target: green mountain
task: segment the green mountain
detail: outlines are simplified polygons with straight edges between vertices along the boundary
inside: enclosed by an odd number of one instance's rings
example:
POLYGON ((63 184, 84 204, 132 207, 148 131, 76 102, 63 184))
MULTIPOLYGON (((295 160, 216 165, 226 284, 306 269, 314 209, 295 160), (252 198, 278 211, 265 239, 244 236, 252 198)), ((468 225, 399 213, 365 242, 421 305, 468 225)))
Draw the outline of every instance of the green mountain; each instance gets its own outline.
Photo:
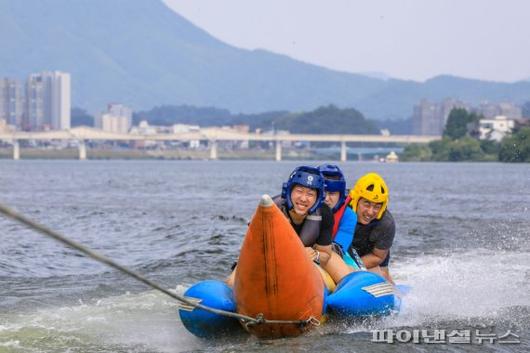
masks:
POLYGON ((93 113, 104 109, 108 102, 122 102, 138 110, 148 110, 154 106, 171 105, 186 105, 215 107, 229 110, 234 113, 252 113, 268 111, 311 111, 317 107, 332 104, 342 107, 354 107, 370 119, 405 118, 411 114, 413 104, 422 98, 441 99, 448 97, 469 98, 471 103, 486 99, 491 101, 514 100, 521 103, 530 98, 530 81, 507 84, 462 79, 443 76, 423 83, 398 80, 383 80, 355 74, 335 71, 294 60, 288 57, 261 50, 252 51, 235 48, 216 39, 171 10, 159 0, 0 0, 0 77, 25 78, 29 73, 47 70, 65 71, 72 73, 73 105, 87 109, 93 113))
POLYGON ((103 109, 108 102, 121 101, 139 109, 165 104, 188 104, 198 106, 217 106, 232 110, 253 112, 277 109, 310 109, 321 103, 338 102, 346 105, 383 85, 381 81, 357 75, 340 73, 295 61, 287 57, 260 50, 252 51, 238 49, 220 42, 175 13, 158 0, 0 0, 0 41, 3 47, 0 53, 0 76, 14 75, 22 78, 30 72, 42 70, 60 70, 72 73, 74 105, 93 110, 103 109))

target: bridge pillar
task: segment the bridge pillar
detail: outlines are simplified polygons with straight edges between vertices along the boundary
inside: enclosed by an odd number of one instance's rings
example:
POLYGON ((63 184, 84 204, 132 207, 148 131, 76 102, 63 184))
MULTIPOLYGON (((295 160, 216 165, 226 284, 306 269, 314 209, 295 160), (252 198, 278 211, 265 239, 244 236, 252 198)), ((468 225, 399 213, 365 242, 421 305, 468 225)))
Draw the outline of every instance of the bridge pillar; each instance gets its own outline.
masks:
POLYGON ((20 144, 18 140, 13 140, 13 160, 19 160, 20 158, 20 144))
POLYGON ((217 142, 216 140, 211 140, 209 141, 210 149, 210 159, 212 160, 216 160, 218 159, 217 142))
POLYGON ((341 142, 341 146, 340 161, 342 162, 346 162, 347 160, 347 153, 346 142, 344 141, 341 142))
POLYGON ((78 148, 79 150, 79 160, 86 160, 87 158, 87 154, 86 141, 84 140, 79 140, 78 148))
POLYGON ((282 146, 281 141, 277 140, 275 146, 275 160, 277 161, 281 161, 282 159, 282 146))

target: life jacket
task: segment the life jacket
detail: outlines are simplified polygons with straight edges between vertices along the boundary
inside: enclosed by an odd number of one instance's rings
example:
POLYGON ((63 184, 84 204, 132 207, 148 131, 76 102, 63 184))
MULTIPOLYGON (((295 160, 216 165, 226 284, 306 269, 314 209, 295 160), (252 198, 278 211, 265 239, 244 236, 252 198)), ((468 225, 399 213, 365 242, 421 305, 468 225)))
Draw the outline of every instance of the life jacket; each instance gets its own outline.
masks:
POLYGON ((349 204, 351 200, 352 199, 348 196, 347 196, 341 207, 334 213, 334 221, 332 233, 332 240, 334 240, 338 231, 340 223, 345 211, 349 204))
MULTIPOLYGON (((313 213, 306 216, 299 234, 298 235, 305 247, 309 247, 314 245, 320 234, 321 225, 322 219, 321 209, 319 208, 313 213)), ((281 196, 277 196, 273 198, 274 203, 279 207, 287 218, 290 219, 289 217, 285 199, 281 198, 281 196)))

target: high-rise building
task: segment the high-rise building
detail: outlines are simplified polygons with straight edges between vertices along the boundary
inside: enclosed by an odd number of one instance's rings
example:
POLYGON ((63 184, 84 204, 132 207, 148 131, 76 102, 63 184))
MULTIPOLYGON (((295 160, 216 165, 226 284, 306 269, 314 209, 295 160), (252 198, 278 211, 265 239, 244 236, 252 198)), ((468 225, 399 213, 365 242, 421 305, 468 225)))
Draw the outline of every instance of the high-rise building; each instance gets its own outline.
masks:
POLYGON ((128 133, 131 127, 132 123, 132 109, 122 104, 112 103, 107 105, 107 111, 102 113, 96 117, 96 127, 109 132, 124 133, 128 133))
POLYGON ((419 135, 433 135, 438 136, 442 135, 450 113, 452 109, 459 108, 469 109, 465 103, 455 99, 446 99, 439 103, 434 103, 423 99, 419 104, 414 106, 412 119, 413 129, 413 133, 419 135))
POLYGON ((26 108, 25 121, 31 130, 42 130, 51 129, 58 130, 69 129, 71 120, 70 112, 71 108, 71 89, 70 74, 57 71, 51 72, 43 72, 30 75, 26 83, 26 108))
POLYGON ((111 114, 107 113, 102 113, 99 118, 100 122, 100 127, 103 131, 119 133, 127 133, 129 130, 127 119, 125 117, 115 116, 111 114))
POLYGON ((107 112, 112 115, 114 116, 121 117, 125 118, 127 122, 127 130, 129 130, 132 125, 132 109, 129 107, 125 105, 117 103, 110 103, 107 108, 107 112))
POLYGON ((423 99, 419 104, 414 106, 413 111, 412 121, 413 129, 413 133, 417 135, 441 135, 440 130, 440 125, 443 123, 440 120, 438 113, 438 108, 436 104, 423 99))
POLYGON ((19 80, 6 78, 2 78, 0 81, 0 119, 3 119, 8 124, 18 128, 22 128, 24 109, 24 97, 22 84, 19 80))
POLYGON ((26 82, 26 103, 24 120, 25 122, 25 126, 30 130, 39 130, 49 128, 49 120, 45 118, 44 102, 45 100, 45 83, 42 77, 35 74, 30 76, 26 82))
POLYGON ((522 116, 522 108, 512 103, 506 102, 499 103, 483 102, 478 107, 476 110, 477 113, 483 116, 487 119, 494 119, 498 116, 504 116, 509 119, 520 119, 522 116))

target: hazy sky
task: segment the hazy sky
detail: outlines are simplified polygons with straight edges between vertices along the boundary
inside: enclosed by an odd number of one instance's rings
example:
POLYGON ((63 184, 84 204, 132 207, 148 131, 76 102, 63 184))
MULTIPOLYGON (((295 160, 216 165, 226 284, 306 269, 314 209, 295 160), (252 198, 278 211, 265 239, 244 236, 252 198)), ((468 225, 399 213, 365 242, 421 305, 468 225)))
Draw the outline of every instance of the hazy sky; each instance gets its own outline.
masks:
POLYGON ((307 62, 334 69, 352 72, 382 72, 396 78, 423 80, 441 74, 449 74, 471 78, 509 82, 530 78, 530 1, 521 0, 293 0, 163 0, 177 12, 218 39, 238 47, 250 49, 262 48, 307 62))

